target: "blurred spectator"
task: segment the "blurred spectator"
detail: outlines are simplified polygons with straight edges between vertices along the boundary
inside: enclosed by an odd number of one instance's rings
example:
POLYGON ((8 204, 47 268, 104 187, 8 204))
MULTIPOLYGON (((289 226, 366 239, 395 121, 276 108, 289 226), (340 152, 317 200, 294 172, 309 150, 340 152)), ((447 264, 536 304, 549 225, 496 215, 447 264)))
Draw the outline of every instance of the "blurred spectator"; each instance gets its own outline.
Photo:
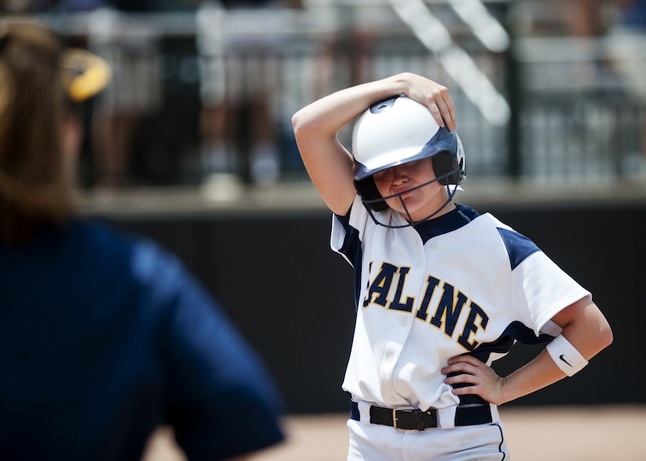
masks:
POLYGON ((579 76, 582 81, 591 80, 592 86, 599 85, 602 78, 602 73, 606 72, 601 38, 608 32, 608 14, 609 0, 566 0, 561 11, 561 17, 566 36, 574 41, 572 50, 576 50, 578 55, 573 57, 581 68, 582 72, 579 76))
POLYGON ((176 440, 188 459, 213 460, 242 456, 277 443, 284 438, 279 423, 279 397, 261 362, 220 308, 175 257, 146 239, 125 235, 100 222, 74 215, 72 198, 74 166, 82 134, 82 103, 106 86, 110 73, 105 61, 84 51, 63 48, 55 35, 31 20, 1 19, 0 30, 0 460, 124 461, 141 459, 148 437, 158 425, 172 426, 176 440))
POLYGON ((615 61, 616 68, 625 78, 629 86, 640 99, 646 99, 646 46, 646 0, 614 0, 618 8, 616 21, 610 32, 609 42, 610 46, 610 51, 615 61))
POLYGON ((640 148, 641 152, 640 161, 640 169, 646 174, 646 0, 614 0, 617 10, 617 19, 609 34, 607 41, 609 54, 614 68, 623 78, 630 96, 634 97, 639 104, 639 112, 641 119, 639 123, 640 148))
POLYGON ((205 2, 198 8, 197 40, 201 63, 201 92, 202 110, 200 120, 200 128, 202 139, 202 157, 207 178, 216 179, 224 176, 242 178, 261 185, 272 184, 280 178, 280 158, 278 150, 276 121, 273 113, 274 101, 280 90, 279 61, 276 57, 281 47, 280 37, 270 33, 264 33, 264 27, 271 24, 262 13, 284 7, 279 1, 263 0, 222 0, 205 2), (259 25, 253 33, 239 34, 226 27, 230 14, 236 10, 249 12, 249 18, 259 25))
MULTIPOLYGON (((138 180, 132 174, 133 142, 143 121, 160 109, 162 102, 162 93, 161 82, 155 74, 155 64, 159 53, 158 46, 161 31, 157 30, 155 24, 138 15, 126 15, 134 12, 141 13, 150 12, 154 2, 141 0, 135 2, 113 1, 101 8, 94 9, 89 19, 90 23, 88 39, 88 46, 100 55, 107 59, 114 71, 114 78, 103 94, 97 99, 92 137, 92 144, 97 163, 95 183, 97 187, 108 189, 121 186, 136 185, 138 180)), ((86 0, 68 0, 81 2, 86 0)))
POLYGON ((562 16, 567 31, 569 35, 577 37, 598 37, 605 34, 606 29, 606 25, 603 12, 606 1, 602 0, 566 0, 563 7, 562 16))
MULTIPOLYGON (((0 0, 0 13, 9 14, 22 14, 31 11, 32 4, 32 0, 0 0)), ((42 1, 48 1, 46 0, 39 0, 42 1)))
MULTIPOLYGON (((646 175, 646 104, 646 59, 646 0, 568 0, 564 6, 562 16, 567 34, 571 37, 587 39, 578 43, 577 50, 586 50, 585 56, 578 56, 579 75, 577 73, 577 86, 584 87, 583 83, 591 84, 593 88, 603 90, 604 82, 610 84, 609 88, 622 87, 629 98, 637 103, 637 130, 634 143, 640 152, 621 152, 624 159, 623 171, 631 175, 646 175)), ((633 143, 632 138, 626 141, 627 145, 633 143)))

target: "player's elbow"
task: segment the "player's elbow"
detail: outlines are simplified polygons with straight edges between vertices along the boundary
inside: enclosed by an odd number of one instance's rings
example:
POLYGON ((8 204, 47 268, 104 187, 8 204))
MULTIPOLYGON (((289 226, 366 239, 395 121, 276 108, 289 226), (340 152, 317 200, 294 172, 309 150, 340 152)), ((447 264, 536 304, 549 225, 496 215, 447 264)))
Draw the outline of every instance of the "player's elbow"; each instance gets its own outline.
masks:
POLYGON ((595 355, 612 344, 614 338, 612 330, 609 324, 603 315, 598 322, 595 329, 590 332, 593 333, 592 339, 594 337, 594 351, 593 355, 595 355))
POLYGON ((307 117, 303 114, 304 110, 301 110, 292 115, 292 126, 294 133, 299 133, 303 128, 303 127, 307 125, 307 117))
POLYGON ((601 326, 599 334, 598 339, 601 349, 605 349, 607 347, 611 345, 614 340, 614 336, 611 328, 607 320, 604 325, 601 326))
POLYGON ((303 139, 311 136, 320 137, 327 134, 327 125, 320 120, 316 113, 307 107, 305 107, 293 114, 291 119, 293 131, 297 139, 303 139))

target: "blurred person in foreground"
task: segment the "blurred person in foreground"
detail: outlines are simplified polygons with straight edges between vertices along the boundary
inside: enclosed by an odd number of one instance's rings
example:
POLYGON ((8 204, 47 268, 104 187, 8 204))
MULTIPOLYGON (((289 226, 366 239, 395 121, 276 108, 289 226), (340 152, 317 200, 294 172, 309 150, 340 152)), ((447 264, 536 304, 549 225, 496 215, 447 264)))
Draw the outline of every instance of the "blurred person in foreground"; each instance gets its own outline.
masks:
POLYGON ((98 57, 84 51, 65 48, 55 34, 39 24, 22 18, 0 19, 0 460, 141 460, 148 438, 157 426, 172 426, 178 444, 190 460, 242 459, 247 455, 281 441, 284 437, 279 421, 282 402, 263 364, 222 311, 174 256, 144 238, 122 234, 90 219, 76 216, 71 198, 73 166, 83 133, 79 115, 81 102, 99 92, 109 81, 110 68, 98 57))

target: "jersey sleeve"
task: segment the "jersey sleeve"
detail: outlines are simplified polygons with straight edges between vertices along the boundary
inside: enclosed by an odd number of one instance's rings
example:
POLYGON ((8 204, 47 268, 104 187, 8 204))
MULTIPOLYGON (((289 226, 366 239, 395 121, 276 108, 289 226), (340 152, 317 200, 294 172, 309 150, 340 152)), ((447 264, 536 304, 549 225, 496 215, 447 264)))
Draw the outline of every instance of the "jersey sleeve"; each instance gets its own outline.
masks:
POLYGON ((591 297, 591 293, 583 287, 564 271, 543 252, 539 250, 530 253, 512 269, 512 289, 513 305, 526 324, 531 327, 536 335, 543 333, 554 335, 554 325, 550 320, 553 316, 566 307, 586 297, 591 297))
POLYGON ((359 196, 357 196, 347 215, 343 216, 333 215, 330 242, 331 249, 340 254, 354 267, 360 267, 358 264, 361 252, 361 233, 369 216, 359 196))
POLYGON ((189 459, 203 460, 228 458, 265 448, 282 440, 283 436, 279 421, 282 403, 273 382, 260 360, 219 306, 193 278, 176 258, 151 245, 140 245, 136 259, 137 273, 153 294, 151 300, 152 308, 162 312, 160 327, 161 349, 165 366, 167 423, 173 426, 177 441, 189 459))

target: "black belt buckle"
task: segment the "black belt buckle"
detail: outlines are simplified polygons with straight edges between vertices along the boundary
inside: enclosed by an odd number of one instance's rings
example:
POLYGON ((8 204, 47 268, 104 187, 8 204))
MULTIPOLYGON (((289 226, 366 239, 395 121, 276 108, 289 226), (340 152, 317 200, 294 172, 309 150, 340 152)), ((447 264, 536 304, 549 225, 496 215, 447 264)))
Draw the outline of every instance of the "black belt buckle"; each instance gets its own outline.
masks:
POLYGON ((392 409, 392 427, 403 430, 411 430, 424 431, 426 428, 437 427, 437 417, 434 409, 423 411, 419 409, 405 410, 400 410, 392 409))

